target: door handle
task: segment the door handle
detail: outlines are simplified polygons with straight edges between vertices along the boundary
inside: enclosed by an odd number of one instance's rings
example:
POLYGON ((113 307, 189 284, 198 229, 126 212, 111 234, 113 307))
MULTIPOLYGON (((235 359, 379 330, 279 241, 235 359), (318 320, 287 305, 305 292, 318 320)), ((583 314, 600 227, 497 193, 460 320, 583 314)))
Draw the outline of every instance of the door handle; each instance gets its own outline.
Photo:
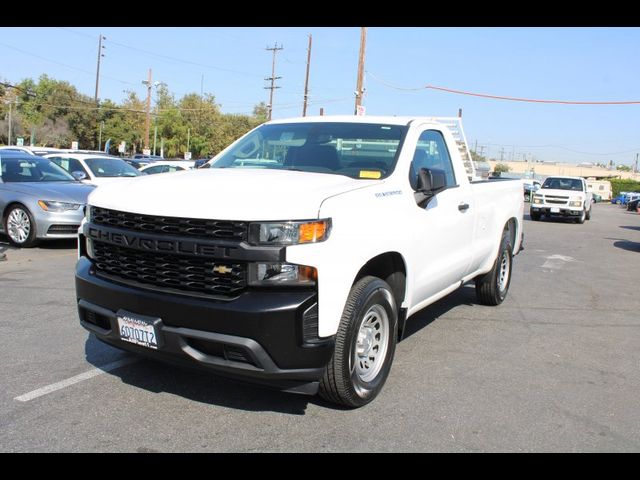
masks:
POLYGON ((468 210, 470 206, 470 205, 466 203, 462 203, 458 205, 458 209, 460 212, 464 212, 468 210))

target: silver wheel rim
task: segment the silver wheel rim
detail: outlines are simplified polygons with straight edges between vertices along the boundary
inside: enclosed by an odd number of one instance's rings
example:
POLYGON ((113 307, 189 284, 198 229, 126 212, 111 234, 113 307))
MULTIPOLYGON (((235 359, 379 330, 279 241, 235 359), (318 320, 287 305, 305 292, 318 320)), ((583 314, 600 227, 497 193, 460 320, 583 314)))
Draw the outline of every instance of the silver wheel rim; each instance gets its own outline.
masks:
POLYGON ((508 283, 510 271, 510 263, 509 256, 505 253, 502 258, 500 265, 498 280, 498 287, 501 292, 505 290, 508 283))
POLYGON ((31 230, 31 226, 28 214, 24 210, 17 208, 10 212, 7 221, 7 228, 9 237, 16 243, 24 243, 29 236, 31 230))
POLYGON ((363 317, 359 328, 353 355, 352 373, 354 371, 360 380, 368 383, 375 379, 381 370, 384 363, 388 348, 389 328, 389 318, 385 308, 377 304, 370 307, 363 317))

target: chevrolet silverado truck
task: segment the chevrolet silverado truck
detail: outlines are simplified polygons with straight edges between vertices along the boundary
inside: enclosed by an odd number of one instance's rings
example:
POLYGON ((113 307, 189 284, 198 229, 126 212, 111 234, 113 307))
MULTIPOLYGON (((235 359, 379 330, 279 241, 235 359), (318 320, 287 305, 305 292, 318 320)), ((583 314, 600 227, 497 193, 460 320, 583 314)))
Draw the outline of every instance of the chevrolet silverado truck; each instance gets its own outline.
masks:
POLYGON ((532 220, 537 221, 544 215, 548 217, 561 217, 574 219, 577 223, 582 224, 591 218, 592 206, 592 193, 588 191, 586 182, 582 177, 554 176, 546 178, 540 189, 534 193, 532 202, 530 208, 530 216, 532 220))
POLYGON ((383 387, 408 317, 473 280, 479 304, 499 305, 507 295, 513 269, 513 256, 522 248, 524 204, 520 180, 478 181, 465 141, 441 118, 324 116, 270 121, 247 133, 212 159, 205 169, 132 179, 124 190, 122 185, 104 185, 91 194, 79 233, 76 287, 80 324, 102 341, 126 351, 299 393, 316 394, 344 406, 359 407, 373 400, 383 387))

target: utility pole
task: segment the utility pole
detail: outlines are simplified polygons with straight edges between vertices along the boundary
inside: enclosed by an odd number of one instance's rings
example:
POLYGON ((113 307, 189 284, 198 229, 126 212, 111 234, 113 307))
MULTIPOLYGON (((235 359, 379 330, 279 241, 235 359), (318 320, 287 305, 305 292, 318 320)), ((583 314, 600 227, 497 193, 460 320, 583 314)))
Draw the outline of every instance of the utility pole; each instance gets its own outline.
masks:
POLYGON ((99 133, 99 141, 98 150, 101 151, 102 149, 101 139, 102 137, 102 131, 104 127, 104 121, 102 121, 100 122, 99 133))
POLYGON ((147 81, 143 81, 142 83, 147 85, 146 111, 145 130, 145 138, 144 149, 149 151, 150 147, 150 114, 151 100, 152 78, 152 71, 150 68, 148 72, 148 77, 147 81))
POLYGON ((273 52, 272 63, 272 72, 271 77, 266 77, 265 80, 270 81, 270 87, 263 87, 270 90, 270 95, 268 109, 268 120, 271 120, 272 116, 273 104, 273 98, 274 90, 281 87, 275 85, 275 80, 281 79, 283 77, 275 77, 275 64, 276 54, 278 51, 283 49, 283 46, 278 47, 277 41, 273 47, 267 47, 265 50, 273 52))
POLYGON ((476 138, 474 146, 474 151, 477 155, 477 149, 478 141, 476 138))
POLYGON ((7 143, 10 147, 12 144, 12 109, 13 101, 9 101, 9 105, 8 124, 8 139, 7 143))
POLYGON ((309 39, 307 57, 306 75, 305 80, 304 95, 304 99, 302 117, 306 116, 308 97, 308 87, 310 67, 311 54, 312 42, 312 36, 313 35, 309 34, 309 39))
POLYGON ((637 153, 636 152, 636 157, 634 169, 634 173, 638 173, 638 158, 639 154, 637 153))
POLYGON ((95 89, 94 102, 98 103, 99 81, 100 68, 101 62, 101 58, 104 57, 104 53, 102 51, 106 47, 102 45, 102 41, 107 39, 101 33, 99 36, 99 44, 97 60, 96 82, 95 89))
POLYGON ((363 92, 364 67, 365 63, 366 39, 367 27, 361 27, 360 44, 358 67, 357 76, 357 83, 355 95, 355 105, 354 114, 357 115, 360 108, 358 108, 362 106, 363 92))
POLYGON ((500 161, 503 162, 504 156, 504 147, 502 147, 500 155, 500 161))

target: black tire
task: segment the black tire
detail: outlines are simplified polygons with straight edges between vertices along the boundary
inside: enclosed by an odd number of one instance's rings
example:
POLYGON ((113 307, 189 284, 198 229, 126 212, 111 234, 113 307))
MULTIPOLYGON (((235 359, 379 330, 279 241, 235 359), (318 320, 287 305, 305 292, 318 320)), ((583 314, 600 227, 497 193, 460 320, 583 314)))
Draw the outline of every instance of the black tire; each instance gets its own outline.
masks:
POLYGON ((591 215, 592 207, 590 207, 587 211, 585 215, 585 220, 587 220, 587 221, 591 219, 591 215))
POLYGON ((584 224, 586 217, 586 212, 587 211, 583 210, 580 216, 576 218, 576 222, 579 224, 584 224))
POLYGON ((509 232, 505 230, 502 236, 500 245, 498 255, 491 270, 487 273, 476 278, 475 282, 477 299, 480 304, 495 306, 501 304, 507 295, 510 284, 512 268, 512 247, 510 243, 509 232))
POLYGON ((20 204, 11 205, 6 211, 4 218, 4 230, 11 245, 22 248, 27 248, 34 247, 37 242, 36 224, 31 213, 28 208, 20 204), (22 212, 28 220, 29 224, 29 232, 27 237, 23 241, 19 241, 11 237, 8 225, 9 219, 14 212, 22 212))
MULTIPOLYGON (((320 382, 319 395, 326 400, 353 408, 362 406, 372 401, 380 392, 389 374, 395 351, 397 336, 397 307, 391 289, 387 283, 377 277, 365 276, 353 285, 346 303, 336 336, 334 353, 320 382), (381 313, 383 309, 387 316, 386 351, 382 357, 375 360, 382 360, 382 364, 372 363, 371 372, 376 375, 366 381, 360 376, 358 366, 354 365, 359 331, 362 324, 372 317, 370 312, 377 311, 381 313)), ((359 362, 360 369, 364 368, 362 362, 359 362)))
POLYGON ((530 211, 530 214, 531 220, 535 221, 539 221, 541 217, 541 214, 536 212, 530 211))

